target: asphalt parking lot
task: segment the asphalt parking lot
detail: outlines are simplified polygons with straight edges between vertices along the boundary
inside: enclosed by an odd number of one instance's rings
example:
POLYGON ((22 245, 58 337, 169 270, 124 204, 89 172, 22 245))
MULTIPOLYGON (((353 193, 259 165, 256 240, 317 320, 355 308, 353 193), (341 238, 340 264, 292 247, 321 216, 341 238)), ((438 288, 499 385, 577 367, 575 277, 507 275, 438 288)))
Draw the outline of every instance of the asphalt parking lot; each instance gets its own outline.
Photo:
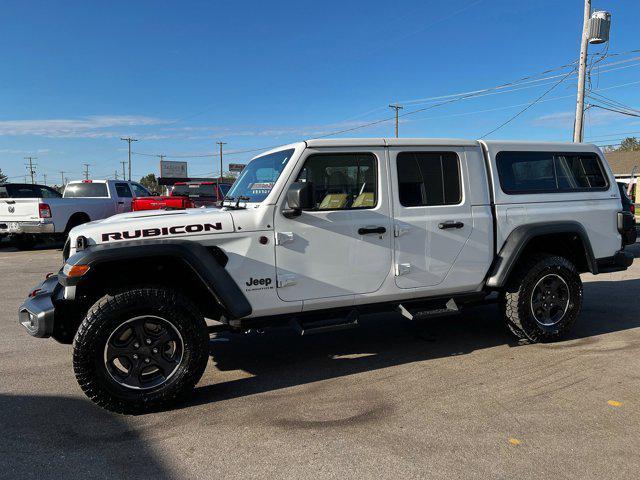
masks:
MULTIPOLYGON (((627 272, 597 276, 585 275, 584 309, 570 340, 556 344, 520 345, 506 333, 494 305, 466 311, 462 315, 414 324, 394 316, 367 318, 359 329, 300 338, 292 333, 236 337, 213 344, 211 362, 191 402, 175 410, 134 417, 119 416, 97 408, 84 397, 73 376, 70 346, 29 337, 17 323, 16 309, 28 292, 46 273, 59 269, 60 251, 52 248, 20 253, 4 245, 0 247, 0 467, 0 478, 337 478, 555 478, 636 478, 640 463, 640 260, 627 272)), ((631 248, 640 257, 640 243, 631 248)))

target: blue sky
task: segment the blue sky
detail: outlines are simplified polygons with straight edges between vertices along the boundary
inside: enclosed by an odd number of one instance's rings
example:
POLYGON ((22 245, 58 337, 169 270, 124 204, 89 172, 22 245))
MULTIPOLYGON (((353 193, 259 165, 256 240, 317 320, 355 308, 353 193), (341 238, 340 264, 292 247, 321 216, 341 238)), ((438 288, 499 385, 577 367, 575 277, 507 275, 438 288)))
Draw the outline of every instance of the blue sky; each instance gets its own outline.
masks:
MULTIPOLYGON (((229 152, 283 144, 391 117, 388 103, 400 101, 407 112, 433 105, 436 100, 416 100, 492 87, 569 63, 577 59, 582 18, 582 0, 537 0, 361 1, 230 2, 198 1, 112 1, 106 2, 4 0, 0 29, 0 169, 19 182, 26 171, 23 156, 37 156, 38 181, 59 182, 61 169, 70 179, 81 178, 82 163, 90 163, 93 178, 112 176, 126 157, 126 144, 118 138, 130 135, 140 139, 133 151, 155 155, 202 155, 217 152, 215 142, 223 139, 229 152)), ((542 76, 554 78, 459 101, 402 117, 400 136, 478 138, 518 112, 552 86, 567 70, 558 70, 542 76)), ((625 54, 605 58, 592 73, 593 89, 610 98, 640 109, 640 57, 640 52, 625 53, 640 48, 638 25, 640 3, 635 0, 594 0, 594 8, 610 10, 613 14, 610 52, 625 54)), ((535 105, 489 138, 571 140, 576 81, 570 76, 535 105)), ((624 132, 640 132, 640 119, 593 108, 588 111, 584 136, 599 142, 617 143, 624 132)), ((188 158, 190 175, 213 174, 219 162, 213 157, 188 158)), ((393 122, 384 122, 339 136, 393 136, 393 122)), ((134 177, 159 170, 157 157, 134 154, 134 177)), ((225 163, 247 161, 253 154, 228 154, 225 163)), ((592 45, 590 54, 603 49, 592 45)))

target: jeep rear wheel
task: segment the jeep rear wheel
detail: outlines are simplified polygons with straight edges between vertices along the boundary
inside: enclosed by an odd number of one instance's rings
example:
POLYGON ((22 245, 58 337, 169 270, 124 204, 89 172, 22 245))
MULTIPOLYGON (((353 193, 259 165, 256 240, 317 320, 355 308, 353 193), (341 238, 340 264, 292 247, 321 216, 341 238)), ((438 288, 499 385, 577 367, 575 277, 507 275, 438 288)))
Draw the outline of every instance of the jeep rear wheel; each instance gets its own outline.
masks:
POLYGON ((103 297, 89 310, 74 339, 73 363, 77 380, 86 395, 99 406, 118 413, 139 413, 167 406, 186 397, 202 376, 208 360, 208 334, 204 318, 187 298, 173 290, 145 288, 103 297))
POLYGON ((579 314, 582 302, 582 282, 574 265, 563 257, 544 254, 537 254, 522 263, 511 276, 505 291, 501 298, 501 307, 508 327, 513 334, 520 338, 525 338, 533 342, 548 342, 560 340, 567 335, 579 314))

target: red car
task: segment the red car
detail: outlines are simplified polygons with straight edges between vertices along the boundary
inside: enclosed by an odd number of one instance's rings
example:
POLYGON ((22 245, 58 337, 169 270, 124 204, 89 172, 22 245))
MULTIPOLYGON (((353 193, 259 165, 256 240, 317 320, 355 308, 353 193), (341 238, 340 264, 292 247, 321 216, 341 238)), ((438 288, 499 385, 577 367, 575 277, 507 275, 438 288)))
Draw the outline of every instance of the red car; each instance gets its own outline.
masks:
POLYGON ((164 209, 178 209, 208 207, 212 207, 219 206, 222 200, 232 185, 210 182, 178 182, 174 186, 169 196, 161 196, 139 197, 134 198, 132 204, 132 211, 164 209))

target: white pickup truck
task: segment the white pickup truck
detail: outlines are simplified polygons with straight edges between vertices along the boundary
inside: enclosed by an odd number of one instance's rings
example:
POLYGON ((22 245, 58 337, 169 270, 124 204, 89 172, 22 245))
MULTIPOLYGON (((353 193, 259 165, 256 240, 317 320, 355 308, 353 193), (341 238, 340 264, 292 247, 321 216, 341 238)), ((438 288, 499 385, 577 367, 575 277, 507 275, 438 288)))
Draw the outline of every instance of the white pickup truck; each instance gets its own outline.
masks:
POLYGON ((275 149, 251 160, 228 193, 222 209, 135 212, 77 227, 70 233, 62 269, 35 288, 19 310, 19 319, 29 334, 73 344, 73 367, 80 386, 95 403, 117 412, 141 412, 183 399, 200 379, 209 358, 208 332, 205 318, 218 320, 224 328, 240 332, 290 324, 303 335, 359 326, 359 314, 392 310, 410 321, 455 313, 470 306, 498 300, 506 326, 518 337, 537 343, 565 339, 578 317, 583 299, 581 273, 597 274, 627 269, 635 257, 625 246, 637 240, 633 216, 623 208, 616 181, 600 149, 590 144, 480 141, 451 139, 375 139, 311 140, 275 149))
POLYGON ((73 227, 95 220, 103 219, 118 213, 123 213, 131 211, 132 198, 138 196, 148 196, 149 192, 142 186, 134 182, 107 180, 86 180, 69 182, 62 196, 52 188, 40 185, 24 184, 8 184, 0 186, 0 235, 10 235, 19 249, 28 249, 44 238, 50 236, 66 236, 73 227))

